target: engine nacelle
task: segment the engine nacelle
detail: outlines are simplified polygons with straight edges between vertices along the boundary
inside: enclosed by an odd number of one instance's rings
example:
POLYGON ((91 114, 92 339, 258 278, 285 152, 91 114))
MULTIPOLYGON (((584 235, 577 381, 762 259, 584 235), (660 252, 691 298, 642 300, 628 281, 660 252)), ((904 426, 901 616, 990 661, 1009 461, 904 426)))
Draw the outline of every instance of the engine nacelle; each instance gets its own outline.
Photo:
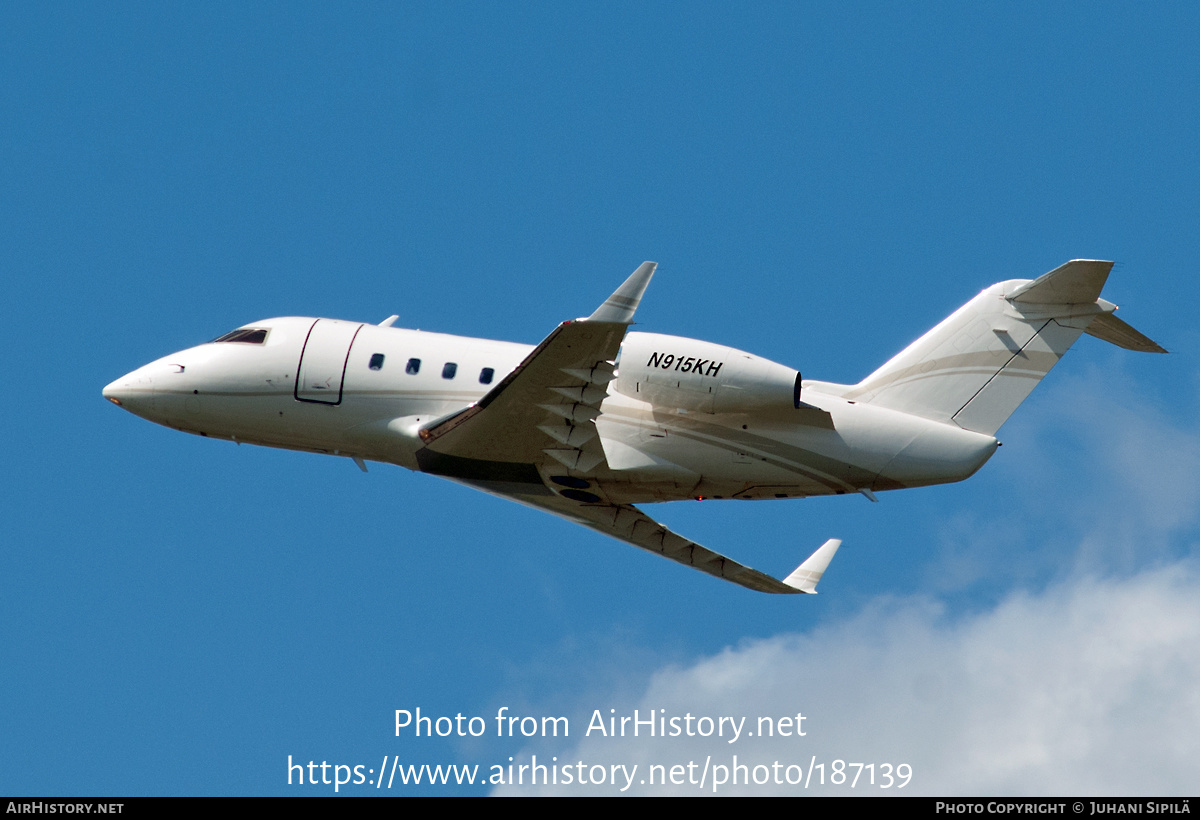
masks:
POLYGON ((623 343, 617 378, 610 387, 621 394, 667 408, 709 413, 737 413, 773 408, 798 408, 800 400, 800 374, 796 370, 733 348, 693 339, 665 335, 633 332, 628 334, 623 343))

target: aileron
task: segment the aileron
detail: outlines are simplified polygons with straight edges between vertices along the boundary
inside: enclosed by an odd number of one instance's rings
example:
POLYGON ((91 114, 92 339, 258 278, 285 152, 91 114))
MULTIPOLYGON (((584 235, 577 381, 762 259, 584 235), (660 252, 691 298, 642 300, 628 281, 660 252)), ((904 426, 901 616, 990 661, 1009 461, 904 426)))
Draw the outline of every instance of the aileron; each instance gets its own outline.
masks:
POLYGON ((536 498, 512 496, 513 500, 563 517, 599 532, 705 573, 756 591, 778 594, 812 593, 837 546, 830 550, 828 542, 785 580, 781 581, 694 542, 676 533, 631 505, 591 504, 578 503, 560 497, 548 496, 536 498), (804 570, 803 577, 797 575, 804 570))

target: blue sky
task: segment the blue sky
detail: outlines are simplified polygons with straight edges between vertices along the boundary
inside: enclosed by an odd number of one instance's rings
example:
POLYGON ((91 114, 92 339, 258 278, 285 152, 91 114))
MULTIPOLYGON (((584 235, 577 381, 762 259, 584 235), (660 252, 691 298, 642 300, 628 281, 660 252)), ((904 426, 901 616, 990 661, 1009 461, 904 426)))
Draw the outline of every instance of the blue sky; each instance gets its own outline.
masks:
MULTIPOLYGON (((1200 66, 1193 44, 1200 13, 1192 4, 860 4, 424 4, 8 4, 0 8, 0 246, 5 249, 9 391, 0 580, 0 792, 40 794, 328 794, 330 787, 287 786, 287 758, 375 766, 387 754, 418 763, 499 764, 536 755, 651 765, 739 752, 744 758, 910 762, 921 793, 1186 793, 1195 789, 1200 570, 1196 557, 1200 443, 1194 311, 1200 195, 1200 66), (269 315, 317 315, 366 321, 535 344, 561 320, 588 314, 645 258, 661 264, 637 316, 640 329, 729 343, 829 381, 855 382, 991 282, 1039 274, 1078 257, 1117 260, 1105 296, 1173 356, 1137 356, 1085 336, 999 435, 1006 446, 968 483, 865 498, 662 505, 650 511, 677 531, 770 573, 785 573, 828 536, 846 541, 815 599, 757 596, 558 520, 437 479, 378 464, 365 476, 346 460, 202 440, 151 425, 103 402, 100 387, 140 364, 269 315), (804 711, 812 731, 793 745, 599 741, 581 734, 594 710, 637 708, 751 716, 804 711), (430 715, 568 715, 570 740, 396 738, 393 713, 418 707, 430 715)), ((394 789, 392 793, 484 793, 478 786, 394 789)))

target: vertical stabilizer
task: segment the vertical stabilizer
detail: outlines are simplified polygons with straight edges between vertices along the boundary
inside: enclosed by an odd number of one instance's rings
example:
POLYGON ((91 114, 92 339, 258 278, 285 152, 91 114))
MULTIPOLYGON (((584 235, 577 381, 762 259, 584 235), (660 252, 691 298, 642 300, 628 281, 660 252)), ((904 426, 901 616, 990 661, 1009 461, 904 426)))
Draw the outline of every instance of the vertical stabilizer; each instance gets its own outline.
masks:
POLYGON ((1165 352, 1160 346, 1111 315, 1117 307, 1099 296, 1114 263, 1095 260, 1073 260, 1034 280, 1010 280, 988 288, 845 394, 847 399, 879 405, 992 436, 1084 331, 1129 349, 1165 352))

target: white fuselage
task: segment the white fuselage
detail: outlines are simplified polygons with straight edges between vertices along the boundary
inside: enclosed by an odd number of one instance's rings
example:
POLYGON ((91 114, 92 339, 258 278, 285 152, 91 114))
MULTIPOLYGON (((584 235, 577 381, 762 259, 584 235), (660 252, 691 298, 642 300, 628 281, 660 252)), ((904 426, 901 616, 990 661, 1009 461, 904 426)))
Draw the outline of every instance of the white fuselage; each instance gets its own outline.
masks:
MULTIPOLYGON (((596 425, 607 461, 595 471, 593 489, 616 504, 699 498, 786 498, 894 489, 957 481, 969 477, 994 453, 996 438, 898 411, 844 399, 845 386, 800 380, 795 370, 731 348, 681 337, 629 332, 624 339, 616 379, 609 384, 596 425)), ((532 346, 334 320, 287 317, 245 326, 267 331, 261 342, 216 341, 166 356, 118 379, 104 389, 105 396, 136 414, 163 425, 206 436, 389 463, 420 471, 421 428, 482 398, 527 357, 532 346)))
POLYGON ((813 593, 841 542, 831 537, 784 579, 762 573, 672 531, 634 505, 647 502, 705 498, 772 499, 860 492, 872 500, 879 491, 959 481, 973 475, 996 450, 996 431, 1083 333, 1141 352, 1166 350, 1113 315, 1116 306, 1099 296, 1113 264, 1102 260, 1072 260, 1034 280, 1007 280, 987 288, 855 385, 802 380, 798 371, 736 349, 694 339, 628 331, 657 263, 645 261, 588 317, 559 323, 536 347, 417 331, 338 320, 289 317, 259 322, 145 366, 103 388, 107 399, 154 422, 200 435, 350 457, 365 471, 365 460, 386 462, 455 480, 538 509, 743 587, 772 594, 813 593))

